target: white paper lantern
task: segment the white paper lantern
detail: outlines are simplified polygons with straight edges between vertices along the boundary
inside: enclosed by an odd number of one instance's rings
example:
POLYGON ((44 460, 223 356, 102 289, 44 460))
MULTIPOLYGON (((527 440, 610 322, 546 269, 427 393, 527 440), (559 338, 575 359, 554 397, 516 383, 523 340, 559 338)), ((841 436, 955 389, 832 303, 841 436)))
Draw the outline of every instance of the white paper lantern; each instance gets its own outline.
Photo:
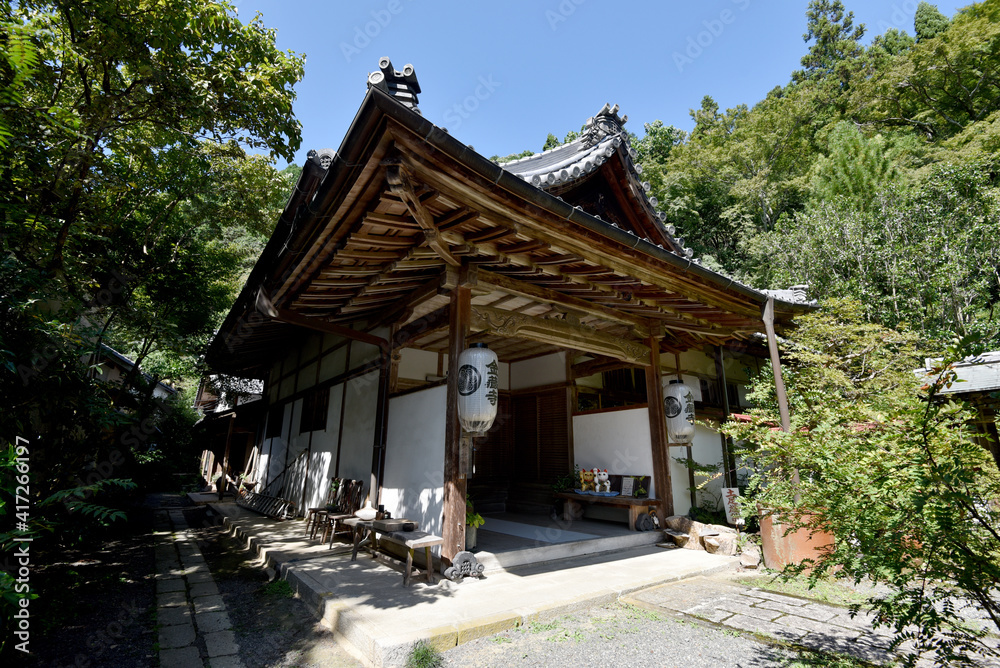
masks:
POLYGON ((695 402, 691 389, 679 380, 672 380, 664 392, 664 410, 666 418, 668 437, 668 442, 672 444, 687 444, 692 442, 695 431, 695 402))
POLYGON ((476 343, 459 355, 457 384, 458 388, 458 411, 462 429, 471 434, 483 434, 489 430, 496 418, 499 392, 498 356, 483 343, 476 343))

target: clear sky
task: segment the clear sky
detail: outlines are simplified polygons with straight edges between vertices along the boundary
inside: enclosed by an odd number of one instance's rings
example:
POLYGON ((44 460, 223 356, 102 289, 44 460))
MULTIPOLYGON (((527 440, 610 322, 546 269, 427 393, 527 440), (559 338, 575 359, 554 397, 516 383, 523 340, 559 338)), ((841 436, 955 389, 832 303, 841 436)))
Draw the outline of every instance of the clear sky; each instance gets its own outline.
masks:
MULTIPOLYGON (((644 124, 658 119, 686 130, 693 125, 688 113, 708 93, 724 108, 761 100, 772 87, 785 84, 808 48, 803 38, 808 0, 511 0, 478 1, 362 0, 236 0, 241 20, 247 21, 260 11, 266 26, 277 29, 278 47, 307 55, 305 78, 298 85, 294 112, 303 125, 303 143, 295 161, 301 165, 309 148, 338 147, 365 94, 367 74, 377 69, 379 57, 388 56, 397 70, 412 63, 423 91, 418 102, 423 115, 484 155, 504 155, 528 149, 540 151, 548 132, 562 138, 569 130, 576 130, 606 102, 619 105, 629 117, 627 128, 641 136, 644 124)), ((913 16, 918 0, 845 0, 845 5, 868 30, 865 42, 893 27, 913 33, 913 16)), ((948 17, 967 2, 942 1, 935 4, 948 17)))

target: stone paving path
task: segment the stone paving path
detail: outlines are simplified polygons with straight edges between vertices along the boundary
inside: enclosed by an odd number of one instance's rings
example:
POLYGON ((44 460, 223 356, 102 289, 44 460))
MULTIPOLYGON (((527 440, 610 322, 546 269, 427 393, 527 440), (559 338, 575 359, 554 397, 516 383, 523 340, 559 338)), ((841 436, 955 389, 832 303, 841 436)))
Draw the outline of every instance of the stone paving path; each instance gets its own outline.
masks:
MULTIPOLYGON (((848 609, 775 593, 715 579, 698 578, 660 586, 632 594, 625 601, 650 608, 657 608, 684 614, 733 629, 773 638, 811 649, 845 655, 876 664, 888 663, 893 657, 890 647, 892 633, 886 628, 873 628, 873 617, 863 612, 851 618, 848 609)), ((992 667, 1000 664, 985 660, 979 665, 992 667)), ((936 664, 921 659, 917 666, 931 666, 936 664)))
POLYGON ((230 620, 224 603, 212 575, 181 510, 157 510, 154 521, 154 529, 156 570, 158 640, 160 668, 204 668, 209 665, 213 668, 242 668, 230 620))

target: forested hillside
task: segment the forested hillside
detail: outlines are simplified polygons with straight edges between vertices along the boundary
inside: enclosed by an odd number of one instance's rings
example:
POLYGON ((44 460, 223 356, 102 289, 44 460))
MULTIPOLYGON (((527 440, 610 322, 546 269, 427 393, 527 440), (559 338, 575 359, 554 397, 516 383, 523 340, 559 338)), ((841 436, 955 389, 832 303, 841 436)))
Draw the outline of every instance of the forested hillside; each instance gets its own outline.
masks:
MULTIPOLYGON (((690 133, 656 121, 633 141, 660 207, 705 264, 762 288, 780 288, 808 282, 813 298, 851 297, 863 301, 868 319, 891 326, 905 322, 932 340, 946 334, 995 333, 995 307, 1000 297, 1000 215, 997 198, 1000 133, 1000 0, 976 2, 949 19, 927 2, 918 4, 913 35, 895 29, 871 38, 840 0, 812 0, 806 15, 802 67, 762 100, 722 110, 708 94, 691 113, 695 124, 690 133)), ((550 134, 546 147, 559 142, 550 134)))

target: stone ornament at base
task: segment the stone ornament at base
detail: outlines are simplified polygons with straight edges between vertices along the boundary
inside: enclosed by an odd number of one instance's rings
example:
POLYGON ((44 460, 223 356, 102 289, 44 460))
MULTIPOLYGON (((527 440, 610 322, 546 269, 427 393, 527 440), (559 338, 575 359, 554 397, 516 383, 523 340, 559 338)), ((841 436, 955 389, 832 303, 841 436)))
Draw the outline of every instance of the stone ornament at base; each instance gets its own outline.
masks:
POLYGON ((470 552, 466 551, 461 551, 452 560, 452 565, 443 571, 443 576, 454 582, 458 582, 466 577, 473 577, 485 579, 484 571, 486 566, 478 562, 477 558, 470 552))

